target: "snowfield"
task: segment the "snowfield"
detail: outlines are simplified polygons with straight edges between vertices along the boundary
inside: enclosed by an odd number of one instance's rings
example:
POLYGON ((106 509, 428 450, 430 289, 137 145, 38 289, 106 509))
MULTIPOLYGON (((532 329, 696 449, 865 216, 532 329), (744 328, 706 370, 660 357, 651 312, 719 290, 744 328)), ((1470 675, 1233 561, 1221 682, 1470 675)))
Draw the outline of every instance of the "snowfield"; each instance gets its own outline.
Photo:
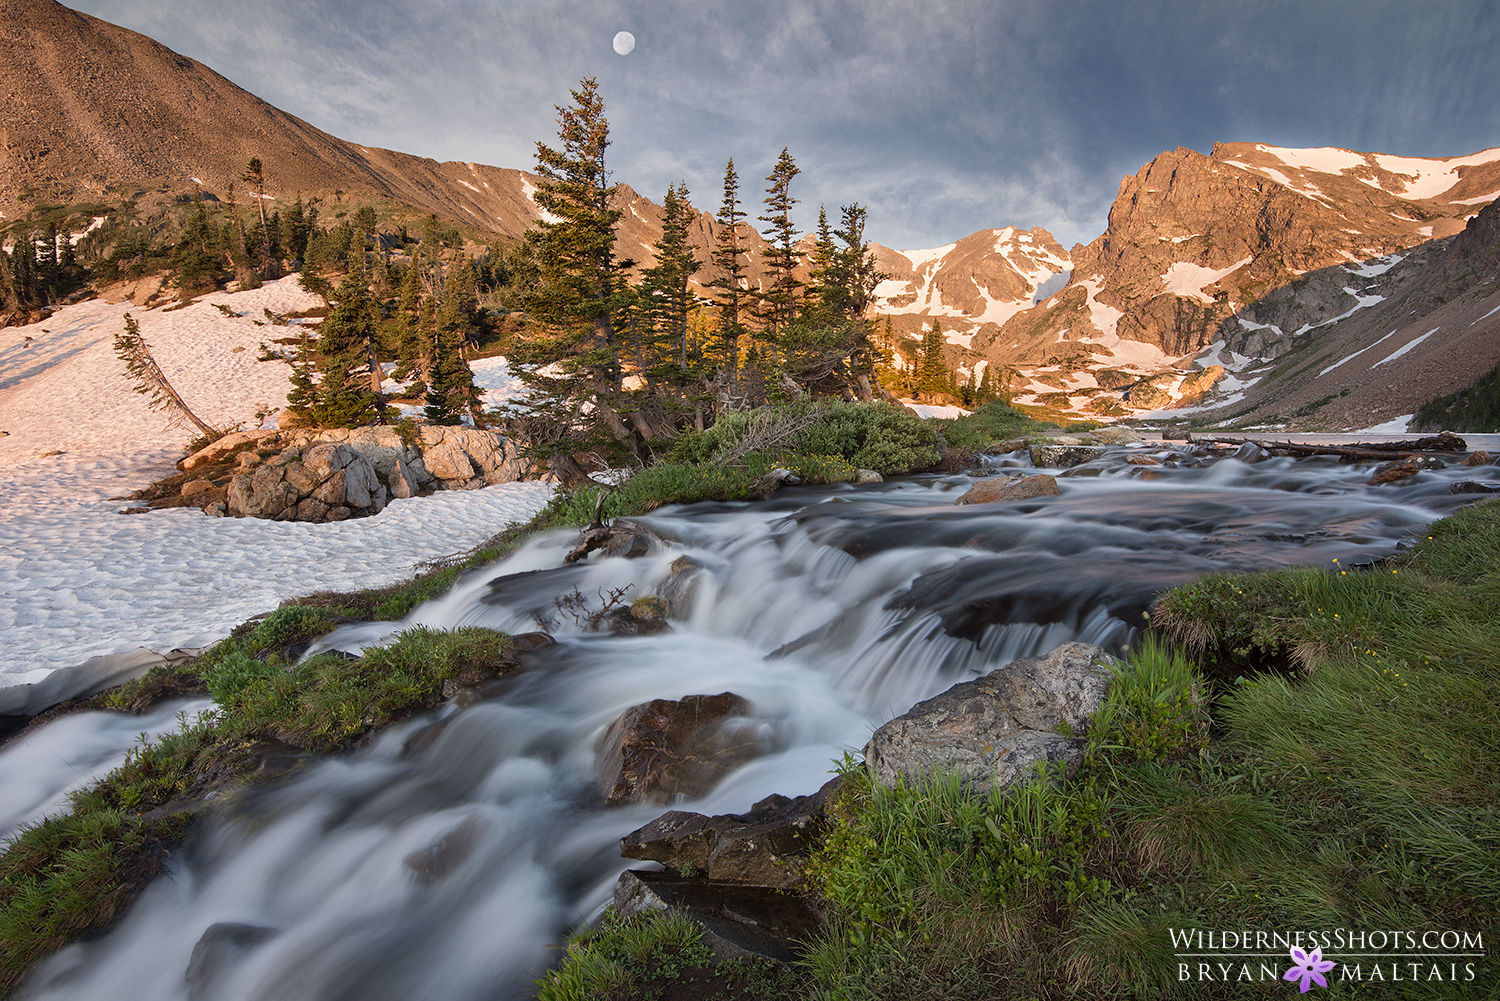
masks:
MULTIPOLYGON (((396 501, 374 518, 319 525, 208 517, 192 507, 122 516, 129 503, 116 499, 172 472, 190 433, 165 427, 162 415, 148 410, 146 398, 133 392, 111 345, 129 310, 168 378, 197 414, 211 424, 255 426, 255 411, 283 406, 288 385, 285 364, 255 361, 260 341, 290 332, 270 324, 262 311, 286 313, 315 305, 291 277, 250 292, 209 294, 185 309, 146 310, 94 300, 61 309, 43 323, 0 331, 0 473, 0 630, 7 640, 0 661, 0 686, 36 682, 54 670, 107 654, 203 646, 224 636, 237 624, 301 593, 388 585, 409 577, 418 562, 467 550, 512 522, 527 519, 552 497, 549 483, 519 483, 396 501), (238 316, 227 317, 212 304, 222 303, 238 316)), ((516 389, 501 359, 474 363, 492 403, 516 389)))

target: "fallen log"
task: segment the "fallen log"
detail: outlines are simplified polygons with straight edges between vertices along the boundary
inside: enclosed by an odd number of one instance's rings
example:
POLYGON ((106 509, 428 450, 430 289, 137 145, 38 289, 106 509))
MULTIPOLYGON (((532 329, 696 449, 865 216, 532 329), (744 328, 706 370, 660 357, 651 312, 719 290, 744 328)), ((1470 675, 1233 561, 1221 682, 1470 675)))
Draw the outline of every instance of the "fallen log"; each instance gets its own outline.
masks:
POLYGON ((1206 442, 1221 445, 1238 446, 1250 443, 1277 453, 1299 457, 1332 456, 1354 461, 1382 461, 1436 454, 1450 455, 1454 453, 1467 451, 1467 444, 1462 437, 1446 431, 1436 436, 1406 441, 1369 443, 1357 446, 1322 445, 1248 438, 1216 437, 1198 437, 1189 439, 1196 443, 1206 442))

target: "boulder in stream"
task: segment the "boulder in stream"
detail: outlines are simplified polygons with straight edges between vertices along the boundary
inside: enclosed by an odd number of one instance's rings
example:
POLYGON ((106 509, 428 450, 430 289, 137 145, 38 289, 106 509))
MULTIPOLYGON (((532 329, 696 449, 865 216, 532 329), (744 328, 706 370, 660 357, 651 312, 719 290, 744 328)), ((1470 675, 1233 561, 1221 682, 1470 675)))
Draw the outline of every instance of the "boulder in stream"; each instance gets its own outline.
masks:
POLYGON ((1044 496, 1059 496, 1061 492, 1054 477, 1047 473, 1023 477, 992 477, 979 480, 965 493, 956 500, 956 504, 980 504, 1004 501, 1022 501, 1044 496))
POLYGON ((755 804, 747 814, 705 815, 683 811, 670 811, 621 839, 620 852, 624 858, 655 861, 676 872, 717 883, 760 886, 784 889, 800 883, 808 854, 821 840, 829 825, 826 809, 843 784, 837 777, 813 794, 790 798, 774 794, 755 804))
POLYGON ((1073 642, 1060 646, 1042 658, 1022 658, 977 679, 957 684, 878 728, 862 752, 875 779, 886 785, 918 782, 938 774, 957 774, 976 795, 1006 789, 1030 777, 1037 765, 1059 766, 1069 773, 1081 762, 1089 720, 1103 703, 1115 661, 1095 645, 1073 642))
POLYGON ((705 793, 725 772, 762 752, 748 728, 734 724, 748 713, 749 702, 728 691, 715 695, 692 695, 679 700, 658 699, 627 709, 605 732, 595 761, 600 790, 609 805, 634 802, 669 802, 676 796, 694 797, 705 793))

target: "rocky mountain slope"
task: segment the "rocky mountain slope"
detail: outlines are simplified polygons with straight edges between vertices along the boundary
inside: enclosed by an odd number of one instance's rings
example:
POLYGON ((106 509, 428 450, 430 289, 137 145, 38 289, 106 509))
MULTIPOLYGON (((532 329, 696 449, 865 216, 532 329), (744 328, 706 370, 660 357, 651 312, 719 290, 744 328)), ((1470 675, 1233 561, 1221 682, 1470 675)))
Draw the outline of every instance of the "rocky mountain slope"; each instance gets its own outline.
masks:
POLYGON ((1314 271, 1272 292, 1222 325, 1220 337, 1193 361, 1202 370, 1221 365, 1227 373, 1186 416, 1197 422, 1231 426, 1340 430, 1373 426, 1412 414, 1424 402, 1465 387, 1500 362, 1500 204, 1497 200, 1470 219, 1460 234, 1367 262, 1336 265, 1314 271))
MULTIPOLYGON (((1465 225, 1500 194, 1500 147, 1459 158, 1424 159, 1328 148, 1299 150, 1240 143, 1217 145, 1209 156, 1182 148, 1162 154, 1123 181, 1103 235, 1068 252, 1044 229, 984 229, 942 248, 906 252, 874 245, 883 272, 874 310, 907 336, 938 320, 962 375, 990 364, 1020 402, 1081 414, 1117 417, 1196 404, 1215 419, 1352 427, 1393 411, 1404 413, 1494 364, 1500 321, 1482 294, 1495 269, 1490 228, 1465 225), (1457 340, 1420 330, 1405 353, 1357 380, 1352 361, 1323 374, 1309 371, 1324 356, 1407 343, 1406 333, 1440 311, 1449 325, 1470 321, 1474 331, 1457 340), (1457 253, 1469 277, 1454 285, 1457 253)), ((428 159, 345 142, 269 105, 200 64, 145 37, 45 0, 0 0, 0 213, 13 219, 38 205, 170 201, 198 189, 220 196, 252 156, 261 158, 274 201, 316 196, 348 203, 376 202, 454 222, 479 240, 519 236, 542 215, 531 198, 537 178, 518 169, 428 159)), ((661 232, 661 207, 622 184, 618 252, 645 265, 661 232)), ((718 224, 701 212, 691 235, 700 259, 707 262, 718 224)), ((760 274, 756 253, 749 272, 752 287, 760 274)), ((752 232, 746 241, 757 252, 765 243, 752 232)))
MULTIPOLYGON (((126 200, 167 201, 197 189, 221 196, 254 156, 262 161, 271 199, 288 204, 297 194, 347 202, 381 200, 450 221, 478 237, 519 236, 542 215, 530 198, 538 178, 521 170, 472 163, 444 162, 346 142, 271 106, 200 63, 176 53, 145 36, 74 11, 52 0, 0 0, 0 214, 14 219, 38 204, 100 203, 114 206, 126 200)), ((621 184, 618 203, 626 210, 619 232, 620 255, 650 263, 650 246, 661 236, 660 207, 621 184)), ((705 213, 693 235, 706 261, 714 223, 705 213)))
MULTIPOLYGON (((1381 269, 1389 255, 1458 234, 1483 205, 1500 197, 1500 148, 1450 159, 1405 158, 1335 149, 1292 150, 1253 144, 1218 144, 1209 157, 1184 148, 1162 154, 1123 182, 1104 234, 1069 254, 1073 269, 1067 287, 974 338, 972 348, 991 362, 1021 372, 1011 380, 1020 402, 1115 416, 1189 402, 1206 393, 1218 376, 1207 348, 1233 335, 1286 289, 1297 287, 1299 307, 1311 317, 1300 335, 1325 329, 1331 319, 1359 306, 1331 268, 1381 269)), ((1255 360, 1286 349, 1286 337, 1278 338, 1279 350, 1263 337, 1242 344, 1255 360)))

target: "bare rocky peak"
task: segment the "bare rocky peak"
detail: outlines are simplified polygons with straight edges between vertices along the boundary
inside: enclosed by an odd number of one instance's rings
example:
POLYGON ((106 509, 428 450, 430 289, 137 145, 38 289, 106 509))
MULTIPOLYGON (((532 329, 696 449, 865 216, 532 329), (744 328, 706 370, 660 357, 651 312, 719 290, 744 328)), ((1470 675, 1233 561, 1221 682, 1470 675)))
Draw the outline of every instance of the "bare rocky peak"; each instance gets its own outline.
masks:
POLYGON ((876 312, 894 316, 897 332, 911 335, 938 319, 949 342, 968 348, 976 335, 997 330, 1008 318, 1030 307, 1040 286, 1070 269, 1068 254, 1045 229, 983 229, 945 247, 928 250, 895 251, 877 244, 873 246, 879 268, 889 276, 877 289, 876 312))
MULTIPOLYGON (((1118 416, 1134 410, 1116 394, 1104 399, 1099 390, 1171 373, 1198 386, 1191 373, 1209 363, 1194 356, 1242 328, 1238 317, 1258 325, 1240 345, 1263 361, 1287 350, 1288 330, 1316 329, 1360 302, 1342 266, 1357 267, 1459 233, 1484 204, 1500 195, 1500 148, 1458 158, 1405 158, 1335 149, 1292 150, 1256 144, 1218 144, 1209 157, 1184 148, 1163 153, 1122 182, 1105 234, 1071 252, 1073 271, 1068 287, 974 341, 973 347, 994 363, 1026 369, 1034 392, 1028 399, 1118 416), (1287 297, 1295 286, 1298 310, 1317 317, 1286 328, 1256 317, 1287 297), (1266 336, 1275 327, 1287 336, 1266 336)), ((1178 398, 1155 388, 1128 402, 1156 407, 1178 398)))

